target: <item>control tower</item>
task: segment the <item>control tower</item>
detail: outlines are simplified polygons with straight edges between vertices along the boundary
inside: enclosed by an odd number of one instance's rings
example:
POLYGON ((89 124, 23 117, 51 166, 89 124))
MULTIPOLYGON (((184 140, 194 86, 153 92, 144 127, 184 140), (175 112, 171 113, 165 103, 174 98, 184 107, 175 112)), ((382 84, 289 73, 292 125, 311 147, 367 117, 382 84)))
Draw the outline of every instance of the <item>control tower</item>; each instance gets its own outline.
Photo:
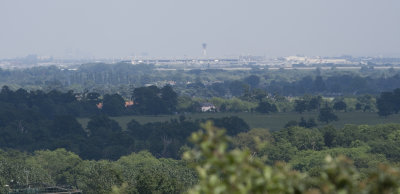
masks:
POLYGON ((206 42, 205 44, 204 42, 202 45, 203 51, 202 49, 203 57, 206 57, 207 55, 207 50, 206 52, 207 46, 206 42))

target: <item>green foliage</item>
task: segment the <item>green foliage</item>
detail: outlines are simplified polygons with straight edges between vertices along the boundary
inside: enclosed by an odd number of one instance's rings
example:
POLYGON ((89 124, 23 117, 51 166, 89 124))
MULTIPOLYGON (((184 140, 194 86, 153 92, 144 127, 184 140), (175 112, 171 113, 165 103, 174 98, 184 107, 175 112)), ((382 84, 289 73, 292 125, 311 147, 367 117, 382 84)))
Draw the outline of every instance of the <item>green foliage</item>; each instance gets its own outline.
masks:
POLYGON ((123 181, 122 182, 121 172, 112 162, 103 160, 99 161, 89 161, 85 160, 81 162, 77 168, 77 174, 78 178, 77 179, 78 187, 86 193, 94 194, 97 193, 105 194, 110 192, 113 185, 121 185, 123 181))
POLYGON ((346 111, 347 105, 344 101, 338 101, 334 103, 333 108, 335 110, 342 111, 346 111))
POLYGON ((256 75, 251 75, 249 76, 245 78, 244 77, 244 82, 245 82, 250 86, 253 88, 257 87, 259 85, 260 81, 260 77, 259 77, 256 75))
POLYGON ((129 193, 181 193, 194 184, 197 179, 194 171, 187 168, 184 162, 167 159, 158 159, 147 152, 141 152, 139 153, 121 157, 116 163, 119 167, 121 169, 125 185, 123 184, 121 189, 129 190, 129 193))
POLYGON ((196 112, 201 112, 201 107, 200 100, 193 99, 187 96, 179 96, 177 99, 177 111, 182 112, 189 112, 193 113, 196 112))
POLYGON ((315 122, 314 118, 310 118, 307 120, 303 118, 305 117, 301 117, 299 122, 293 120, 288 122, 288 123, 285 124, 284 128, 288 128, 296 126, 307 128, 312 128, 317 127, 317 123, 315 122))
MULTIPOLYGON (((398 139, 400 128, 398 124, 391 124, 372 126, 363 125, 359 126, 351 125, 338 129, 331 126, 327 126, 321 129, 308 129, 300 127, 292 127, 276 132, 269 132, 265 129, 256 129, 239 133, 233 137, 225 136, 224 130, 217 129, 210 122, 202 125, 204 130, 193 134, 194 145, 192 150, 186 146, 181 150, 190 150, 184 154, 185 161, 179 161, 171 159, 158 159, 148 152, 133 153, 122 157, 115 161, 93 161, 83 160, 77 155, 64 149, 59 149, 52 151, 37 151, 32 155, 11 151, 0 151, 0 182, 4 185, 8 184, 11 188, 29 183, 43 183, 51 185, 69 185, 81 189, 86 193, 179 193, 186 192, 190 187, 189 193, 229 192, 234 193, 334 193, 340 192, 347 193, 391 193, 399 189, 400 171, 384 164, 398 161, 397 155, 398 139), (287 162, 297 171, 279 161, 287 162), (351 158, 354 162, 344 159, 342 155, 351 158), (195 166, 197 173, 192 169, 187 166, 195 166), (337 159, 325 158, 329 155, 337 159), (232 140, 233 146, 227 144, 232 140)), ((181 125, 186 129, 191 122, 178 121, 170 122, 171 128, 181 125)), ((136 127, 146 127, 132 121, 131 126, 136 127)), ((163 125, 153 125, 157 128, 163 125)), ((2 186, 3 191, 8 189, 2 186)))
POLYGON ((172 113, 176 111, 177 101, 177 94, 170 85, 168 85, 161 88, 161 96, 163 103, 164 104, 165 104, 167 114, 168 113, 172 113))
POLYGON ((255 110, 258 112, 265 113, 276 112, 278 111, 276 106, 275 104, 271 104, 268 102, 260 102, 255 110))
POLYGON ((27 154, 11 150, 6 152, 0 149, 0 175, 2 183, 3 183, 0 188, 5 189, 3 185, 10 185, 10 187, 31 183, 35 184, 36 183, 52 184, 55 182, 52 178, 40 164, 30 161, 26 160, 30 158, 27 154))
POLYGON ((322 133, 321 133, 316 129, 310 129, 294 126, 296 127, 291 127, 280 130, 282 131, 277 131, 274 135, 276 140, 277 139, 284 139, 288 141, 299 150, 306 150, 310 149, 315 150, 321 150, 324 146, 324 141, 322 133))
MULTIPOLYGON (((311 175, 291 170, 287 165, 279 163, 274 166, 265 165, 259 158, 252 156, 248 150, 227 150, 229 138, 224 135, 224 131, 214 127, 210 121, 203 125, 204 130, 193 134, 191 138, 195 145, 194 149, 185 153, 184 158, 194 163, 199 174, 199 183, 190 190, 189 193, 391 193, 398 192, 400 188, 400 170, 395 168, 384 165, 367 173, 365 178, 361 176, 357 169, 350 160, 342 156, 338 156, 334 159, 326 154, 332 151, 337 154, 342 152, 343 150, 328 151, 324 153, 319 152, 317 157, 313 156, 317 151, 303 151, 304 154, 299 156, 298 163, 294 163, 296 168, 303 168, 308 166, 316 169, 311 171, 311 175), (309 157, 312 161, 307 161, 309 157)), ((348 153, 353 153, 358 154, 359 149, 366 149, 364 148, 351 148, 348 153)))
POLYGON ((288 121, 284 126, 284 128, 295 127, 293 126, 298 126, 298 122, 294 120, 290 120, 292 121, 288 121))
POLYGON ((274 143, 268 143, 262 147, 260 147, 260 153, 259 155, 268 157, 267 158, 267 163, 272 164, 273 164, 277 162, 289 162, 294 157, 295 157, 298 151, 297 147, 293 146, 288 140, 282 138, 280 139, 274 139, 274 143))
POLYGON ((210 99, 209 102, 213 103, 219 111, 224 112, 249 112, 257 106, 257 103, 250 102, 242 100, 238 98, 225 99, 216 97, 214 97, 210 99))
POLYGON ((233 81, 229 84, 229 89, 232 95, 235 96, 242 96, 246 89, 247 89, 248 85, 241 81, 237 80, 233 81))
POLYGON ((177 93, 194 97, 208 97, 212 96, 225 97, 235 96, 240 98, 246 89, 258 88, 271 93, 278 93, 285 96, 301 96, 305 94, 319 94, 327 96, 336 95, 371 94, 378 94, 382 91, 388 91, 397 88, 400 84, 400 77, 396 69, 366 71, 322 70, 318 72, 298 69, 278 71, 254 69, 250 71, 228 71, 220 69, 194 69, 186 72, 180 67, 172 65, 171 68, 176 68, 176 71, 158 71, 153 64, 138 64, 134 65, 123 63, 109 64, 97 63, 95 64, 82 64, 75 70, 63 70, 54 66, 46 67, 37 67, 21 70, 6 70, 0 71, 0 82, 18 88, 23 87, 28 90, 45 89, 49 91, 55 89, 64 91, 73 90, 81 93, 85 90, 95 91, 102 95, 109 93, 118 93, 125 98, 129 98, 132 91, 132 86, 141 87, 147 84, 162 86, 171 81, 175 82, 174 88, 177 93))
POLYGON ((116 94, 111 94, 113 95, 106 94, 103 98, 103 103, 102 112, 103 112, 108 115, 113 116, 119 116, 124 114, 125 108, 125 101, 120 95, 116 94))
POLYGON ((379 109, 378 114, 381 116, 387 116, 391 114, 397 114, 400 110, 400 88, 396 88, 393 92, 382 92, 380 96, 377 100, 377 108, 379 109))
POLYGON ((295 174, 291 173, 286 166, 280 166, 276 168, 272 168, 263 164, 259 159, 251 157, 250 152, 237 150, 227 151, 227 138, 223 135, 224 131, 213 127, 212 123, 209 122, 203 125, 206 132, 200 132, 192 134, 192 140, 195 144, 194 150, 185 153, 184 158, 196 161, 196 169, 199 174, 199 183, 188 192, 191 193, 255 193, 278 192, 286 192, 293 193, 300 190, 302 186, 297 180, 301 179, 301 174, 295 174))
POLYGON ((324 106, 326 107, 320 109, 318 117, 318 120, 322 122, 328 123, 333 121, 337 121, 338 119, 338 118, 333 112, 332 108, 331 108, 327 106, 324 106))
POLYGON ((310 118, 307 120, 305 120, 302 116, 298 125, 301 127, 308 128, 313 128, 317 126, 317 124, 314 119, 315 118, 310 118))
POLYGON ((214 118, 213 118, 206 119, 214 122, 215 126, 222 128, 227 129, 227 134, 233 136, 238 134, 242 132, 246 132, 250 130, 250 128, 246 122, 242 119, 236 116, 230 116, 232 117, 214 118))
POLYGON ((89 135, 86 140, 86 145, 82 147, 83 157, 91 159, 103 159, 105 158, 115 160, 131 151, 131 150, 126 147, 132 144, 133 140, 130 136, 125 135, 118 123, 104 115, 98 115, 100 116, 95 116, 88 122, 87 128, 89 135))
POLYGON ((40 169, 46 169, 48 176, 52 178, 57 184, 64 185, 74 185, 77 183, 76 168, 82 161, 79 156, 71 152, 69 152, 64 149, 59 149, 52 151, 35 151, 34 156, 27 159, 27 163, 40 167, 40 169))
POLYGON ((135 88, 132 95, 132 99, 136 105, 132 106, 134 111, 140 114, 149 114, 153 115, 164 114, 169 114, 175 112, 176 108, 178 102, 177 95, 173 90, 171 86, 167 85, 160 89, 156 86, 152 86, 146 87, 135 88))
POLYGON ((362 110, 364 112, 376 112, 377 110, 377 105, 376 98, 373 96, 369 94, 363 94, 365 95, 357 96, 357 104, 355 105, 359 106, 355 108, 358 110, 362 110))
POLYGON ((359 193, 368 192, 368 189, 363 189, 361 184, 358 180, 359 176, 356 168, 352 165, 352 161, 351 161, 344 157, 340 156, 334 159, 329 156, 325 158, 325 165, 321 172, 320 176, 314 178, 314 180, 317 186, 315 190, 319 190, 319 193, 359 193))
POLYGON ((322 102, 322 97, 320 96, 314 96, 306 95, 299 99, 295 100, 294 110, 299 113, 302 113, 306 111, 311 111, 319 109, 322 102))
POLYGON ((299 113, 301 114, 302 113, 306 111, 307 109, 307 105, 306 101, 300 100, 296 100, 295 103, 295 108, 294 110, 299 113))
POLYGON ((337 148, 327 149, 319 151, 307 150, 298 152, 292 156, 292 160, 289 162, 294 169, 299 170, 303 172, 307 172, 311 175, 316 176, 320 173, 323 167, 324 163, 324 158, 328 155, 335 157, 342 155, 352 159, 354 162, 355 167, 359 170, 363 172, 367 172, 369 170, 376 168, 378 164, 386 162, 385 157, 381 154, 373 154, 369 153, 370 149, 368 146, 361 146, 363 147, 347 148, 337 148))
POLYGON ((21 152, 9 151, 5 152, 0 150, 0 180, 2 184, 0 188, 1 193, 6 193, 9 188, 20 188, 28 185, 43 184, 53 186, 69 186, 83 190, 84 193, 92 194, 105 193, 103 194, 114 193, 182 193, 197 182, 197 176, 194 170, 190 169, 184 161, 180 161, 169 159, 158 159, 147 152, 142 152, 122 157, 117 161, 107 161, 103 160, 97 161, 82 160, 75 154, 64 149, 59 149, 52 151, 37 151, 32 155, 27 155, 21 152), (9 185, 8 189, 5 185, 9 185))
POLYGON ((268 129, 256 128, 247 132, 243 132, 238 134, 232 139, 232 143, 235 148, 244 149, 249 149, 252 153, 256 153, 259 151, 259 147, 261 143, 264 144, 268 144, 272 142, 273 142, 273 138, 268 129))

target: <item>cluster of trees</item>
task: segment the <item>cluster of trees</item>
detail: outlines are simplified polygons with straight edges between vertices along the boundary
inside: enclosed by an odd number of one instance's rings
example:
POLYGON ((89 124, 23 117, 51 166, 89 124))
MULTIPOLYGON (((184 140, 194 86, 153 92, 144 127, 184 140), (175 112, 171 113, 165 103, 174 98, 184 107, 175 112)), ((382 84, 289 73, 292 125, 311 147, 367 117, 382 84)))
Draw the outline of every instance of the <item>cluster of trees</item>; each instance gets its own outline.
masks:
POLYGON ((217 97, 207 98, 193 98, 186 96, 179 96, 178 99, 177 112, 201 112, 201 102, 208 102, 213 104, 218 112, 258 112, 263 113, 286 112, 297 112, 301 114, 305 112, 319 112, 321 108, 328 106, 334 110, 332 111, 343 112, 378 112, 376 99, 373 95, 341 96, 333 98, 324 97, 320 95, 309 95, 309 94, 299 97, 286 97, 275 94, 276 95, 267 94, 266 92, 259 89, 253 89, 255 90, 250 90, 240 97, 224 98, 217 97))
POLYGON ((303 117, 301 117, 299 122, 295 121, 289 121, 284 127, 286 128, 296 126, 298 126, 306 128, 312 128, 317 127, 317 124, 314 118, 310 118, 307 120, 303 117))
MULTIPOLYGON (((362 72, 359 74, 348 72, 343 72, 335 71, 322 74, 318 71, 311 74, 306 74, 300 71, 280 71, 276 72, 266 71, 251 71, 250 74, 241 73, 237 73, 238 79, 234 77, 207 85, 198 80, 194 83, 190 84, 185 87, 179 86, 177 92, 191 96, 204 97, 208 97, 212 96, 223 97, 232 96, 239 97, 247 95, 251 91, 259 89, 266 91, 271 94, 279 94, 285 96, 301 96, 307 94, 330 96, 344 95, 377 94, 381 92, 397 88, 400 83, 400 75, 394 71, 386 74, 382 72, 376 71, 371 74, 367 72, 362 72)), ((203 76, 204 81, 213 76, 211 73, 203 76)), ((223 77, 230 77, 228 74, 223 77)), ((197 73, 201 75, 202 71, 197 73)))
MULTIPOLYGON (((32 91, 29 92, 23 89, 19 89, 15 91, 13 91, 6 86, 3 86, 0 93, 0 106, 2 106, 2 111, 6 111, 6 110, 10 112, 10 116, 15 115, 15 116, 22 115, 29 112, 34 112, 43 116, 48 117, 53 117, 56 115, 67 115, 65 114, 73 115, 77 112, 79 112, 75 115, 84 114, 83 111, 91 111, 96 108, 95 104, 92 109, 84 110, 79 105, 74 93, 71 91, 65 93, 54 90, 47 93, 40 90, 32 91), (12 113, 13 111, 18 112, 18 114, 12 113)), ((83 106, 81 106, 87 108, 89 107, 83 106)))
MULTIPOLYGON (((169 122, 160 122, 148 123, 141 125, 136 121, 134 120, 128 123, 127 130, 128 136, 131 136, 135 146, 132 151, 149 150, 154 155, 158 157, 164 157, 179 158, 183 147, 190 145, 187 140, 191 133, 197 131, 200 127, 200 123, 204 122, 205 120, 188 121, 186 120, 184 116, 181 116, 179 120, 172 120, 169 122)), ((223 118, 210 118, 206 120, 211 120, 219 127, 228 128, 228 134, 235 135, 241 132, 244 132, 249 130, 248 124, 238 117, 225 117, 223 118)))
MULTIPOLYGON (((32 152, 36 150, 47 149, 65 148, 78 154, 85 159, 110 159, 115 160, 124 155, 142 150, 148 150, 157 157, 166 157, 179 158, 180 147, 188 143, 187 138, 191 133, 199 128, 200 121, 186 121, 183 116, 180 120, 173 120, 169 122, 156 122, 142 125, 135 121, 129 123, 126 130, 122 130, 118 123, 107 116, 117 116, 129 114, 169 114, 176 111, 177 101, 177 95, 169 85, 159 89, 155 86, 136 88, 133 93, 134 106, 125 107, 125 100, 118 94, 104 95, 102 99, 99 93, 91 92, 85 93, 78 97, 71 91, 65 93, 54 90, 47 93, 40 90, 29 92, 23 89, 12 91, 5 85, 0 92, 0 148, 9 148, 32 152), (84 130, 75 117, 93 115, 84 130), (101 110, 97 107, 99 103, 103 105, 101 110)), ((234 134, 248 130, 249 126, 244 121, 237 117, 213 119, 218 126, 230 128, 234 134)))
POLYGON ((61 92, 57 90, 53 90, 46 92, 40 90, 28 91, 21 88, 15 91, 11 90, 8 86, 3 86, 0 92, 0 106, 2 106, 10 111, 14 110, 20 114, 24 114, 21 112, 34 112, 48 118, 51 118, 58 115, 68 115, 76 117, 87 117, 99 114, 105 114, 111 116, 115 116, 139 114, 149 114, 153 115, 162 114, 170 114, 176 112, 177 102, 177 95, 174 91, 171 86, 168 85, 161 88, 154 86, 135 88, 131 97, 135 103, 134 106, 125 106, 125 100, 120 94, 106 94, 103 96, 96 92, 86 92, 79 94, 74 93, 72 90, 67 92, 61 92), (101 108, 99 108, 98 104, 102 104, 101 108))
MULTIPOLYGON (((86 193, 181 193, 185 192, 194 193, 224 192, 255 193, 275 192, 298 193, 335 193, 339 192, 356 193, 392 193, 398 190, 400 186, 400 170, 394 167, 400 159, 400 124, 389 124, 373 126, 361 125, 348 125, 339 129, 328 126, 317 128, 289 127, 279 131, 271 132, 265 129, 255 129, 244 131, 239 131, 228 130, 225 136, 226 131, 216 127, 210 122, 204 122, 201 126, 202 130, 192 134, 190 147, 184 145, 181 151, 184 160, 179 160, 155 157, 149 151, 142 151, 122 156, 113 161, 107 160, 85 160, 76 154, 65 149, 57 149, 53 151, 45 150, 29 153, 12 150, 0 151, 0 192, 5 193, 11 188, 23 185, 38 183, 52 185, 69 185, 82 190, 86 193)), ((232 117, 224 120, 214 120, 216 125, 226 122, 232 117)), ((232 121, 229 129, 241 124, 232 121)), ((147 130, 139 130, 134 133, 147 133, 147 130)), ((132 121, 129 125, 139 125, 132 121)))
MULTIPOLYGON (((181 147, 187 143, 187 137, 194 131, 199 129, 200 120, 192 121, 186 121, 184 117, 179 120, 172 120, 168 122, 159 122, 149 123, 142 125, 134 120, 128 123, 127 130, 122 130, 118 123, 104 115, 100 114, 92 117, 84 130, 75 117, 68 115, 52 115, 49 117, 44 116, 39 112, 24 110, 13 109, 13 106, 6 106, 0 110, 0 148, 6 149, 10 148, 19 150, 32 152, 36 150, 47 149, 65 148, 78 154, 85 159, 108 159, 115 160, 123 155, 144 150, 148 150, 157 157, 164 157, 179 158, 179 152, 181 147)), ((212 119, 218 126, 222 127, 229 128, 232 135, 249 130, 249 126, 241 119, 237 117, 229 117, 225 118, 212 119)))
POLYGON ((313 96, 305 95, 305 96, 299 99, 295 100, 295 103, 294 110, 299 113, 304 113, 302 112, 308 111, 319 110, 320 107, 323 101, 321 96, 313 96))
MULTIPOLYGON (((86 64, 82 65, 77 69, 64 69, 53 66, 47 67, 35 67, 27 69, 5 70, 0 71, 0 82, 7 84, 19 84, 22 86, 39 86, 44 88, 57 89, 77 89, 75 88, 70 88, 80 84, 82 88, 91 89, 97 85, 111 85, 116 86, 124 84, 134 84, 138 86, 141 86, 148 83, 149 75, 153 73, 154 65, 134 65, 123 63, 111 64, 95 63, 93 64, 86 64)), ((156 76, 150 79, 157 79, 156 76)))
POLYGON ((171 86, 167 85, 162 88, 161 89, 155 86, 144 87, 136 88, 133 92, 132 99, 136 105, 133 107, 134 111, 140 114, 156 115, 159 114, 170 114, 176 111, 176 107, 178 102, 177 99, 178 95, 174 91, 171 86))
MULTIPOLYGON (((400 170, 396 168, 385 165, 380 165, 366 173, 360 173, 357 169, 353 162, 342 156, 339 156, 334 159, 325 153, 324 158, 315 175, 311 172, 305 173, 294 171, 287 165, 283 163, 278 163, 274 165, 266 165, 265 160, 261 157, 254 157, 250 149, 241 150, 237 149, 231 150, 227 150, 229 140, 221 130, 215 128, 210 123, 205 126, 205 132, 196 133, 192 135, 192 140, 195 144, 194 149, 184 155, 187 160, 196 162, 196 169, 199 175, 199 183, 189 190, 189 193, 395 193, 399 191, 400 187, 400 170)), ((317 160, 321 160, 316 156, 310 153, 304 156, 311 156, 317 160)), ((314 166, 315 161, 306 161, 307 165, 314 166)), ((317 148, 315 144, 311 148, 317 148)), ((304 163, 298 167, 304 167, 304 163)))
POLYGON ((239 98, 234 97, 229 99, 214 97, 209 99, 195 98, 191 98, 187 96, 179 96, 178 99, 177 111, 180 112, 201 112, 201 107, 203 102, 207 102, 212 104, 216 107, 216 111, 221 112, 250 112, 256 108, 258 104, 257 102, 251 102, 243 100, 239 98))
MULTIPOLYGON (((101 94, 95 93, 82 94, 85 96, 93 96, 93 95, 97 97, 94 102, 98 103, 102 103, 102 108, 98 112, 106 114, 110 116, 117 116, 138 114, 143 115, 147 115, 170 114, 175 113, 178 101, 177 93, 173 90, 171 86, 167 85, 159 89, 157 86, 139 87, 134 89, 130 98, 133 102, 133 104, 129 106, 126 106, 125 101, 126 101, 121 95, 117 94, 104 94, 103 99, 99 99, 100 95, 101 94)), ((93 104, 91 104, 94 108, 93 104)))
POLYGON ((263 101, 265 102, 260 102, 256 108, 255 110, 258 112, 263 113, 277 112, 278 110, 276 105, 268 102, 269 101, 263 101))
POLYGON ((143 193, 183 193, 189 188, 197 182, 197 175, 195 171, 187 165, 185 161, 161 158, 163 159, 158 159, 149 153, 145 151, 124 156, 115 161, 101 160, 97 161, 93 160, 84 160, 74 153, 61 149, 51 151, 46 150, 40 151, 36 151, 32 154, 12 150, 6 151, 0 150, 0 193, 8 193, 10 189, 29 184, 62 185, 67 185, 81 190, 85 193, 92 194, 105 194, 112 193, 116 194, 143 193))
POLYGON ((76 117, 87 117, 99 114, 105 114, 111 116, 134 115, 134 114, 147 115, 170 114, 180 112, 201 112, 201 102, 207 101, 213 103, 219 112, 249 112, 256 111, 262 113, 267 113, 293 111, 300 113, 314 111, 320 111, 324 104, 336 111, 375 111, 377 108, 379 116, 387 116, 391 114, 396 114, 400 111, 399 100, 399 89, 396 89, 391 92, 382 92, 377 101, 372 95, 362 95, 350 98, 337 98, 332 101, 325 100, 320 96, 305 95, 293 101, 278 95, 269 95, 264 91, 257 89, 248 90, 239 98, 226 99, 222 98, 214 97, 207 100, 203 99, 194 99, 187 96, 179 96, 169 84, 161 88, 155 86, 141 87, 135 88, 129 98, 134 102, 133 106, 125 107, 125 99, 119 94, 106 94, 102 96, 96 92, 85 92, 78 95, 72 91, 64 92, 53 90, 46 92, 39 90, 28 91, 22 88, 15 91, 4 85, 0 93, 0 105, 5 109, 26 112, 36 112, 45 117, 50 118, 59 115, 70 115, 76 117), (102 109, 97 108, 98 103, 102 103, 102 109), (347 104, 351 102, 351 106, 347 104))
MULTIPOLYGON (((122 88, 120 93, 108 94, 104 94, 97 92, 89 92, 86 90, 80 94, 79 99, 72 91, 62 92, 58 90, 49 90, 47 93, 42 90, 34 90, 28 91, 24 89, 20 89, 13 91, 6 86, 4 86, 0 95, 1 101, 10 104, 21 104, 17 107, 24 109, 31 109, 38 110, 42 113, 48 116, 61 115, 70 115, 82 117, 86 117, 97 114, 102 113, 112 116, 116 116, 138 114, 169 114, 177 112, 201 112, 201 102, 207 101, 215 104, 218 111, 225 112, 246 112, 255 111, 263 113, 295 111, 301 113, 308 111, 320 110, 324 101, 321 95, 305 95, 293 101, 285 97, 281 96, 282 92, 274 93, 274 91, 260 82, 270 79, 268 76, 264 77, 253 75, 243 74, 248 76, 244 77, 240 80, 217 82, 208 85, 204 85, 201 81, 192 83, 184 86, 178 84, 174 86, 174 90, 169 84, 161 88, 154 86, 133 88, 129 87, 131 91, 127 92, 122 88), (197 89, 202 88, 207 91, 214 90, 220 92, 226 90, 225 94, 216 94, 204 95, 208 98, 193 99, 189 93, 188 97, 184 91, 188 88, 196 88, 193 93, 197 95, 197 89), (136 105, 125 108, 125 101, 132 98, 136 105), (101 103, 103 107, 100 111, 95 105, 101 103), (236 96, 232 98, 220 98, 215 96, 231 97, 236 96)), ((397 99, 397 95, 396 90, 392 92, 383 92, 380 97, 379 101, 375 102, 375 97, 371 95, 360 95, 346 99, 342 97, 330 102, 333 109, 337 111, 377 111, 379 108, 379 115, 384 116, 390 115, 398 112, 397 99), (357 98, 355 103, 352 98, 357 98)), ((125 69, 121 63, 121 68, 117 66, 112 66, 107 68, 125 69)), ((319 83, 323 77, 317 76, 314 81, 319 83)), ((321 86, 308 86, 305 83, 306 88, 318 88, 321 86)), ((304 80, 313 79, 310 76, 300 82, 309 83, 304 80)), ((47 76, 44 69, 41 73, 47 76)), ((252 72, 255 74, 261 73, 259 72, 252 72)), ((299 85, 294 88, 301 88, 299 85)))
POLYGON ((247 148, 254 154, 261 158, 268 164, 273 164, 280 161, 283 161, 289 164, 295 169, 303 172, 307 172, 311 175, 318 175, 323 167, 324 159, 327 155, 335 156, 344 155, 352 159, 356 168, 362 173, 366 173, 372 169, 375 169, 379 163, 397 163, 400 159, 399 139, 400 129, 400 124, 384 124, 375 126, 361 125, 347 125, 342 128, 336 128, 332 126, 316 127, 309 128, 297 126, 290 126, 278 131, 270 132, 265 129, 253 129, 245 133, 241 133, 232 139, 234 147, 242 149, 247 148))
POLYGON ((338 74, 327 77, 317 76, 314 77, 310 76, 305 76, 300 80, 293 82, 283 81, 279 81, 273 80, 270 85, 266 87, 267 91, 275 92, 287 96, 297 96, 307 94, 313 94, 334 95, 341 94, 339 95, 370 94, 375 94, 379 93, 383 91, 390 90, 397 88, 400 83, 400 75, 397 74, 390 77, 367 77, 359 75, 343 75, 338 74))
POLYGON ((381 116, 387 116, 393 114, 397 114, 400 110, 400 88, 396 88, 398 89, 393 90, 393 92, 382 92, 377 100, 377 102, 378 114, 381 116))
MULTIPOLYGON (((322 106, 323 100, 321 96, 313 96, 305 95, 305 96, 299 99, 295 100, 294 110, 300 114, 306 111, 313 111, 317 110, 319 111, 318 120, 322 122, 328 123, 332 121, 337 121, 338 117, 334 114, 333 110, 346 110, 346 103, 342 100, 334 102, 333 107, 333 109, 326 101, 324 106, 322 106)), ((303 117, 298 125, 304 127, 309 128, 313 127, 316 125, 314 120, 310 118, 308 122, 304 120, 304 118, 303 117)), ((291 125, 297 125, 297 123, 293 122, 287 124, 291 125)))
POLYGON ((319 112, 318 119, 319 121, 324 122, 327 124, 332 121, 337 121, 338 119, 337 115, 335 114, 334 113, 332 108, 327 105, 324 106, 326 107, 321 108, 319 112))

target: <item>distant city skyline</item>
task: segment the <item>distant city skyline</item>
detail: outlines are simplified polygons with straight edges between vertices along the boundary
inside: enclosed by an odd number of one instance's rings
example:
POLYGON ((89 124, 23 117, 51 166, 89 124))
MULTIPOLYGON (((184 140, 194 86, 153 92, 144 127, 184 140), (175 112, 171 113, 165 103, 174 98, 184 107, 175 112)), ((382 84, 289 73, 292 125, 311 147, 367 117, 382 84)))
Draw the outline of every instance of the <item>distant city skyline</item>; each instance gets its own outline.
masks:
POLYGON ((1 0, 0 5, 0 58, 23 57, 32 54, 60 57, 71 56, 106 58, 146 55, 156 57, 200 57, 205 56, 204 44, 206 44, 206 56, 255 55, 273 57, 300 55, 311 56, 339 56, 343 55, 366 56, 400 57, 400 4, 399 0, 339 0, 331 1, 309 0, 252 0, 248 1, 236 0, 206 0, 198 1, 176 0, 150 0, 146 1, 132 0, 117 0, 113 1, 99 0, 34 0, 1 0))

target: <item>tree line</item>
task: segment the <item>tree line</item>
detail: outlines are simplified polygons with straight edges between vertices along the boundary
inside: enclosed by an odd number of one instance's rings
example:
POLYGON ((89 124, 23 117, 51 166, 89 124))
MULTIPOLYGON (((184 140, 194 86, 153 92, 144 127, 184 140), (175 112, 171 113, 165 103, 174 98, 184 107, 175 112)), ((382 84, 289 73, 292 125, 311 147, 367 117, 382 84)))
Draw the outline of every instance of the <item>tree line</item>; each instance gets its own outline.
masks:
POLYGON ((387 70, 347 71, 325 70, 308 71, 294 70, 283 70, 273 71, 266 69, 253 68, 249 71, 228 71, 220 69, 196 69, 188 71, 181 70, 171 71, 158 71, 153 64, 134 65, 123 63, 111 64, 96 63, 92 64, 83 64, 75 68, 41 67, 36 67, 28 69, 6 70, 0 69, 0 83, 6 85, 13 85, 17 88, 38 89, 49 91, 55 89, 65 91, 72 90, 83 92, 87 89, 96 91, 102 95, 119 92, 125 97, 129 97, 132 87, 142 87, 150 84, 161 86, 172 81, 178 94, 194 97, 240 97, 249 90, 260 89, 267 91, 271 94, 278 94, 284 96, 300 96, 307 94, 330 96, 344 95, 375 94, 397 88, 400 83, 400 73, 394 69, 387 70))

